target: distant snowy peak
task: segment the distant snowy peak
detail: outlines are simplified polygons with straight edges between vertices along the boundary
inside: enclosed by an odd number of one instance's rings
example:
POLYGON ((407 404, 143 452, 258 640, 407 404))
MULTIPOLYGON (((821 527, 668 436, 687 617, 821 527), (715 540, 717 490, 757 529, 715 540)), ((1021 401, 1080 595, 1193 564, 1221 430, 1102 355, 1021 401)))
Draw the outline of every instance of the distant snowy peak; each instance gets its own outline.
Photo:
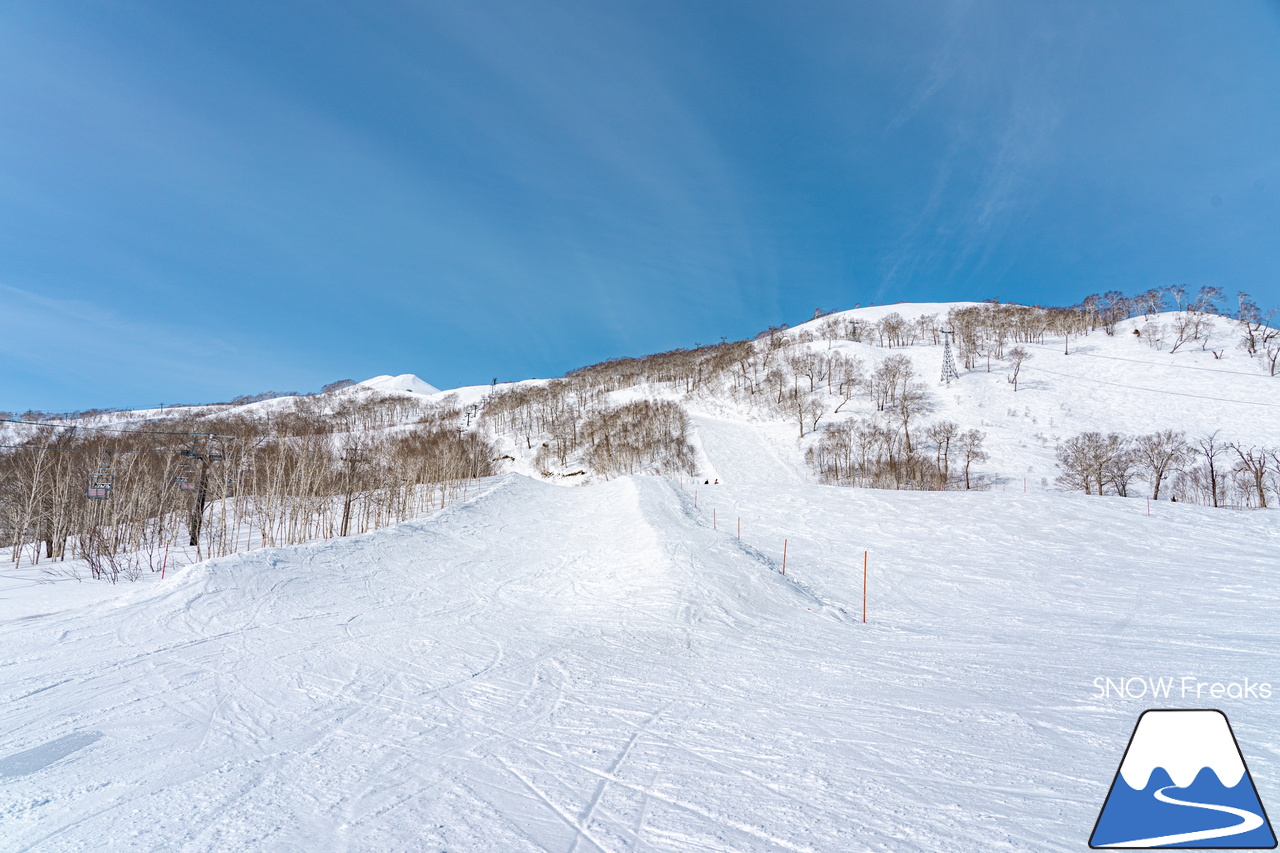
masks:
POLYGON ((1144 790, 1155 767, 1164 767, 1176 786, 1185 788, 1193 783, 1198 773, 1205 768, 1211 769, 1225 787, 1233 787, 1239 783, 1246 770, 1226 717, 1217 710, 1160 710, 1143 713, 1120 769, 1126 784, 1135 790, 1144 790))
POLYGON ((382 375, 357 383, 356 387, 379 391, 401 391, 422 394, 435 394, 440 390, 413 374, 403 374, 395 376, 382 375))

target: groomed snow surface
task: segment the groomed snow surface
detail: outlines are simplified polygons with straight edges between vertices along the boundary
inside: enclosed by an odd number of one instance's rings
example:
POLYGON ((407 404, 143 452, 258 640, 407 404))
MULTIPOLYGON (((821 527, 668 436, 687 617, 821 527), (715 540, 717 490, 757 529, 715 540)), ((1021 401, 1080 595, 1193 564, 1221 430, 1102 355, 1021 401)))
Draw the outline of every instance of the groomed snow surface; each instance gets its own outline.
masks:
MULTIPOLYGON (((361 537, 214 560, 96 603, 0 623, 0 847, 7 851, 1016 851, 1083 850, 1143 700, 1097 699, 1096 676, 1194 675, 1211 680, 1267 679, 1277 672, 1275 556, 1280 540, 1272 515, 1162 504, 1148 517, 1144 501, 1035 493, 893 493, 798 484, 696 485, 645 476, 568 489, 512 475, 490 482, 481 496, 435 516, 361 537), (870 622, 861 625, 862 551, 870 551, 870 622), (787 575, 780 574, 783 538, 788 539, 787 575)), ((1275 798, 1279 719, 1274 702, 1250 700, 1227 707, 1264 802, 1275 798)), ((1172 698, 1157 706, 1203 707, 1206 703, 1172 698)))

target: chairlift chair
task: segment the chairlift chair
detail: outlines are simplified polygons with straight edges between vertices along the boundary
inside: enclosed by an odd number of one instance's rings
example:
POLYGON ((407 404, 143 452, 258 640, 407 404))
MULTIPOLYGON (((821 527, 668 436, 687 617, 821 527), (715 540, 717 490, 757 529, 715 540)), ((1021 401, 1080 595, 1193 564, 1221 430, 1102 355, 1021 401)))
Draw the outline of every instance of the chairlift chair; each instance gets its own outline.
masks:
POLYGON ((181 491, 188 492, 194 492, 197 488, 197 483, 195 482, 193 468, 189 465, 184 465, 173 478, 172 482, 178 486, 181 491))
POLYGON ((102 466, 89 477, 85 495, 87 499, 96 500, 106 500, 110 498, 113 486, 113 475, 108 466, 102 466))

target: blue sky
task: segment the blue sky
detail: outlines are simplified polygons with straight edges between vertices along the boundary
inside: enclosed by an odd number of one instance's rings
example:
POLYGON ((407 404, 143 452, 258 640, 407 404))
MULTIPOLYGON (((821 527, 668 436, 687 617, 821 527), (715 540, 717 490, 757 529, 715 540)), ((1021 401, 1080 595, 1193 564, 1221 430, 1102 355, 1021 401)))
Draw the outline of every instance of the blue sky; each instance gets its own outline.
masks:
POLYGON ((312 390, 331 380, 410 371, 441 387, 550 375, 605 358, 736 338, 825 309, 872 303, 985 298, 1072 305, 1091 292, 1211 284, 1280 306, 1280 4, 1257 2, 996 3, 570 2, 116 2, 65 4, 8 0, 0 15, 0 410, 63 409, 215 400, 265 390, 312 390))

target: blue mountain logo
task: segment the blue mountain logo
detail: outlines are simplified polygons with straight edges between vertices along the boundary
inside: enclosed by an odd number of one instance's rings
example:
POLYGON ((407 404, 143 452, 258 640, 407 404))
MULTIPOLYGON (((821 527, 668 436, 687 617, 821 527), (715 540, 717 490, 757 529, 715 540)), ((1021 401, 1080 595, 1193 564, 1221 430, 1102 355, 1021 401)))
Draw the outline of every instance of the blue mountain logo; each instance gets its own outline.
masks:
POLYGON ((1140 716, 1089 842, 1090 848, 1274 849, 1278 844, 1226 715, 1217 710, 1148 710, 1140 716))

